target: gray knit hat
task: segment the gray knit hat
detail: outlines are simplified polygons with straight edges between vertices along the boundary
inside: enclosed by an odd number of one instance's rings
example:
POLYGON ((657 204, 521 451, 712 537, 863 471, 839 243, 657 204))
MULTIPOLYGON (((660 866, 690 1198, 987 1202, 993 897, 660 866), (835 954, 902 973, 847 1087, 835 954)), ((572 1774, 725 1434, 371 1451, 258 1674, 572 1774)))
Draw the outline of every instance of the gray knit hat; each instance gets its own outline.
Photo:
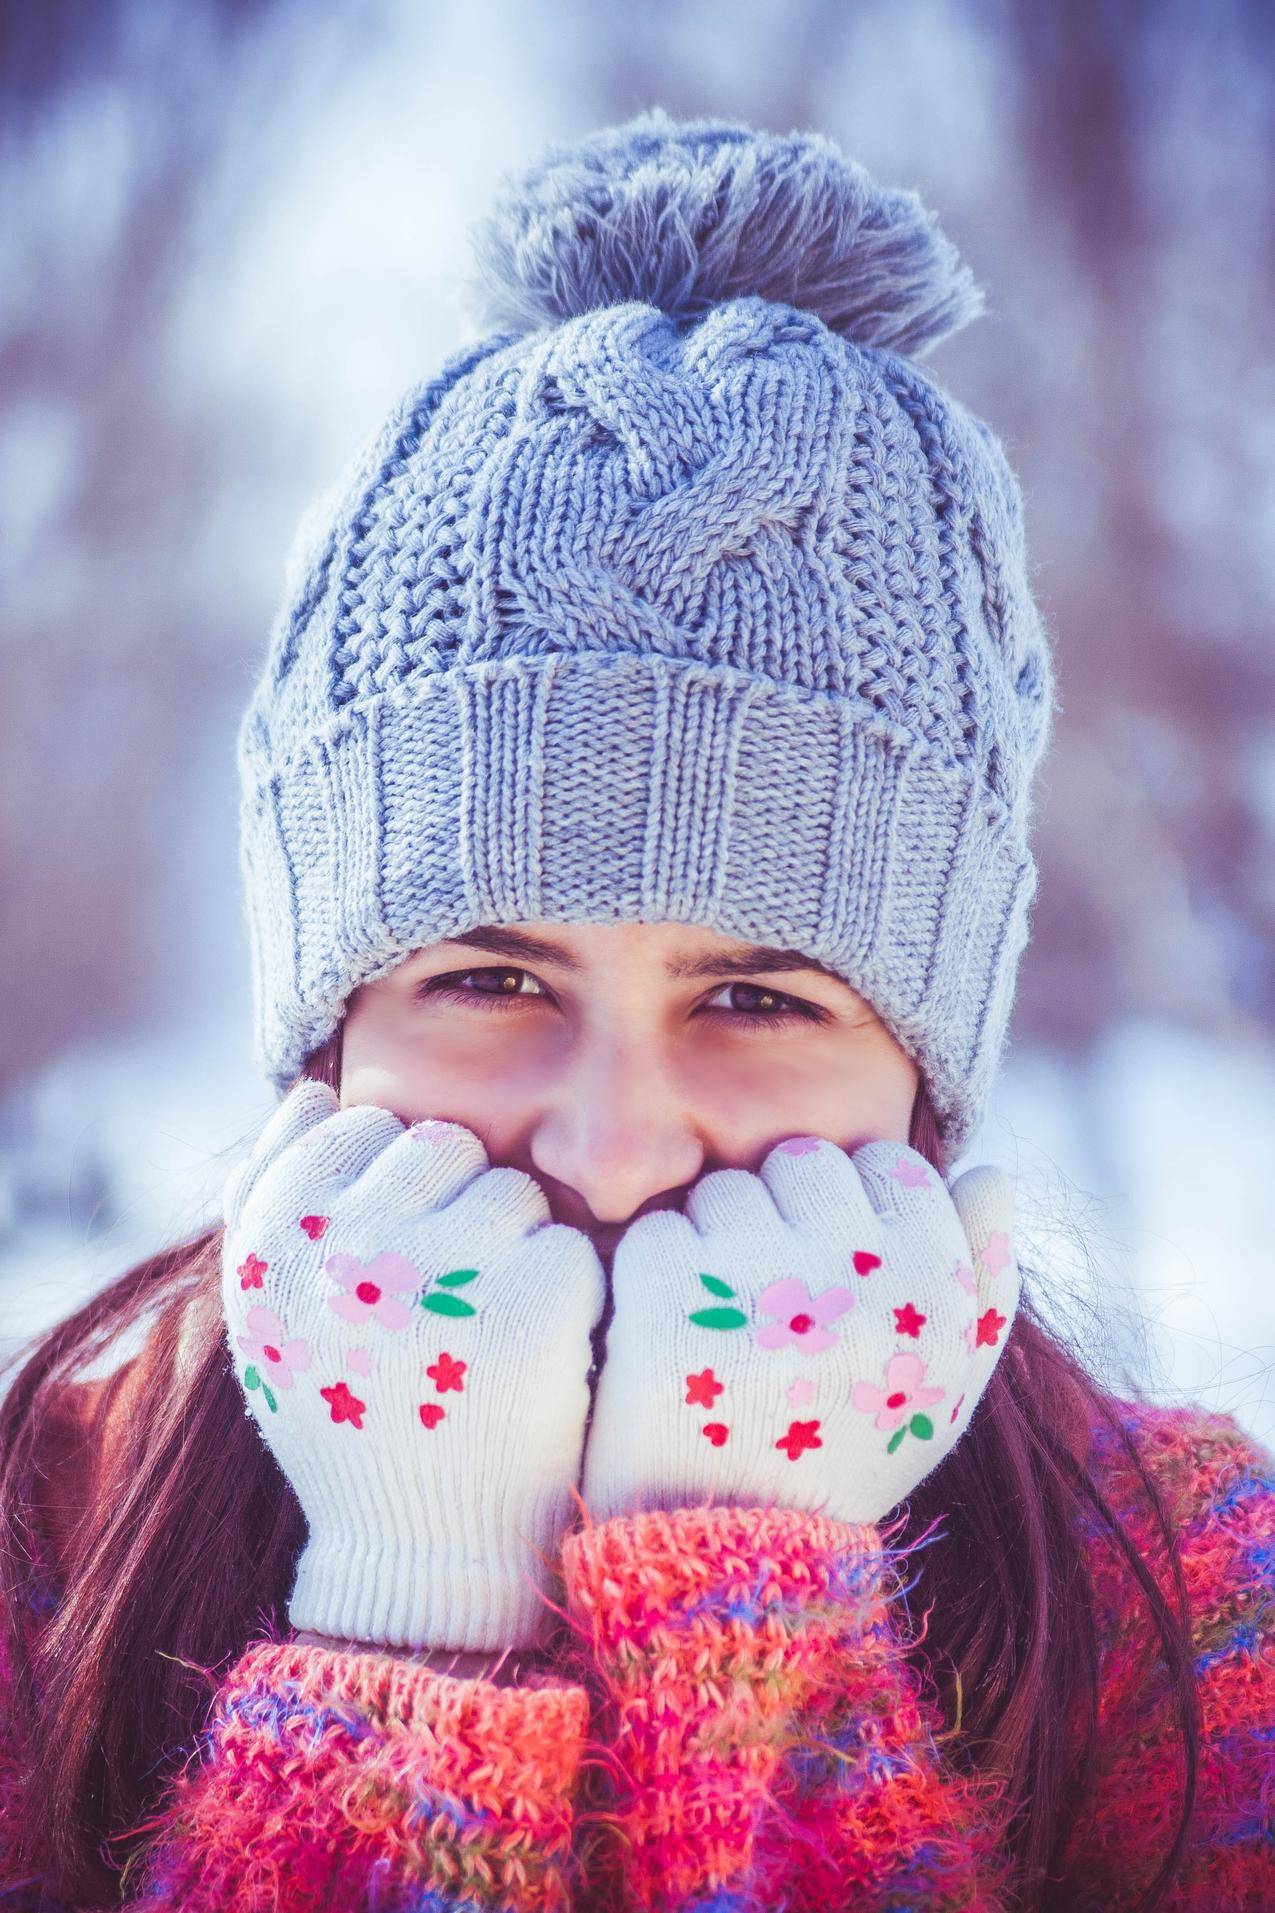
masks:
POLYGON ((982 310, 982 293, 914 192, 886 190, 821 135, 772 136, 732 122, 676 122, 659 110, 548 155, 506 188, 474 239, 485 336, 411 391, 299 530, 267 657, 240 730, 241 854, 252 955, 257 1062, 280 1093, 337 1023, 349 994, 423 945, 486 921, 678 920, 801 949, 846 978, 872 1005, 927 1078, 949 1162, 976 1130, 1002 1052, 1037 874, 1029 848, 1029 791, 1056 705, 1048 646, 1029 589, 1019 488, 993 432, 918 370, 917 359, 982 310))

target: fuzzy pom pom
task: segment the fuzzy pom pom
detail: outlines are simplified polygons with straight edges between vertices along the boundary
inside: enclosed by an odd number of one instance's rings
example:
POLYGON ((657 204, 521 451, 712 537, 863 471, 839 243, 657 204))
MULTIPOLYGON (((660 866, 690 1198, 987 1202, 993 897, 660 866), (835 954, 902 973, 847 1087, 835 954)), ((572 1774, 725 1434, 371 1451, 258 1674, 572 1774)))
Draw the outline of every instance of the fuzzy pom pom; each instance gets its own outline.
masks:
POLYGON ((567 146, 552 148, 529 170, 505 177, 492 208, 472 233, 476 270, 468 279, 469 298, 481 321, 497 329, 524 332, 629 300, 648 303, 688 326, 719 301, 750 294, 802 308, 858 345, 884 347, 917 359, 984 310, 983 292, 915 191, 886 189, 823 134, 791 132, 784 137, 725 120, 677 121, 659 107, 567 146))

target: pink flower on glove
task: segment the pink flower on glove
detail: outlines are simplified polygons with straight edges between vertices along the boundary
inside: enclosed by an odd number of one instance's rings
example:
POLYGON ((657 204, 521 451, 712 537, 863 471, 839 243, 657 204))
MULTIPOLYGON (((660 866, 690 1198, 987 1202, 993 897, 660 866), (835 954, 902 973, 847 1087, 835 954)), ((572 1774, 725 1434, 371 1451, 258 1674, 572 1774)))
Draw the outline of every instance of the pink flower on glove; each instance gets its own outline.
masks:
POLYGON ((917 1409, 923 1409, 938 1401, 945 1392, 941 1389, 922 1386, 926 1363, 912 1351, 894 1354, 885 1368, 886 1387, 882 1388, 865 1381, 856 1382, 851 1398, 855 1408, 875 1415, 875 1426, 879 1431, 895 1430, 917 1409))
POLYGON ((270 1383, 280 1388, 290 1388, 293 1382, 293 1371, 307 1369, 311 1359, 311 1349, 304 1339, 284 1340, 285 1330, 280 1318, 275 1311, 257 1305, 248 1312, 245 1322, 252 1334, 236 1336, 240 1347, 255 1361, 261 1364, 270 1383))
POLYGON ((828 1326, 854 1305, 854 1292, 843 1286, 832 1287, 813 1297, 805 1284, 794 1278, 785 1278, 770 1284, 758 1297, 758 1309, 776 1319, 760 1327, 756 1334, 756 1343, 764 1348, 799 1347, 805 1352, 820 1352, 833 1346, 838 1338, 828 1326))
POLYGON ((337 1253, 326 1258, 325 1269, 344 1292, 327 1298, 330 1308, 345 1321, 360 1326, 371 1318, 392 1331, 404 1328, 412 1318, 410 1307, 395 1297, 418 1290, 422 1278, 407 1258, 395 1252, 382 1251, 364 1264, 352 1253, 337 1253))
POLYGON ((953 1272, 957 1280, 965 1291, 971 1295, 977 1295, 977 1285, 973 1270, 967 1262, 958 1259, 953 1272))

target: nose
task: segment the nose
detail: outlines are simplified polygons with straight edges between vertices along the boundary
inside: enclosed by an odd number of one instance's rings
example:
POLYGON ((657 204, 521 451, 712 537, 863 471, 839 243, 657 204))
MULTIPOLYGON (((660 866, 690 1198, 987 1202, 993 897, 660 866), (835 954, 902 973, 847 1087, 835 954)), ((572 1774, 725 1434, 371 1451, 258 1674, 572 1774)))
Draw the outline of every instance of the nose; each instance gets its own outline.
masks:
POLYGON ((550 1097, 541 1105, 529 1144, 534 1171, 542 1177, 554 1216, 609 1242, 642 1210, 675 1202, 703 1169, 704 1147, 695 1116, 649 1040, 618 1036, 585 1043, 570 1065, 558 1068, 550 1097))

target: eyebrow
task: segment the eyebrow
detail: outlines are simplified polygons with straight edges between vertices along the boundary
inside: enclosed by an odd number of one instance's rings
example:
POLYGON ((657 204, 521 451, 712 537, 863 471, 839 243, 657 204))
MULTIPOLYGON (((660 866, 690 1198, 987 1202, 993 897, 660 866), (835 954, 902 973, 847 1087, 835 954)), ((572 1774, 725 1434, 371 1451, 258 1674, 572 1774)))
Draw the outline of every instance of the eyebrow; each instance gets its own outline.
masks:
MULTIPOLYGON (((742 972, 755 975, 809 970, 851 991, 852 987, 846 979, 800 951, 758 944, 742 944, 724 952, 713 952, 697 957, 675 957, 666 961, 666 973, 674 980, 720 979, 738 976, 742 972)), ((572 952, 552 941, 527 932, 482 925, 458 936, 441 939, 440 944, 466 946, 521 960, 555 964, 571 973, 582 973, 586 966, 572 952)))

